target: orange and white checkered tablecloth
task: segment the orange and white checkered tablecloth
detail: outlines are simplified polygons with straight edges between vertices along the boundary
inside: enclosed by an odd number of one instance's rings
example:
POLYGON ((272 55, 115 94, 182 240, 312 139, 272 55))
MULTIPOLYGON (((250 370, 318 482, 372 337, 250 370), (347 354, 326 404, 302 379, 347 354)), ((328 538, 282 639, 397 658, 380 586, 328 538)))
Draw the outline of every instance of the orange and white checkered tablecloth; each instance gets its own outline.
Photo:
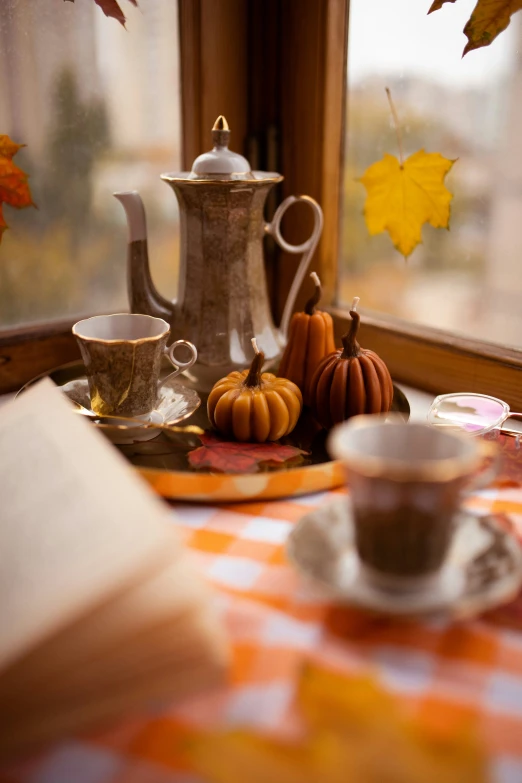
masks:
MULTIPOLYGON (((217 507, 176 505, 173 516, 204 575, 217 587, 217 600, 232 638, 233 662, 229 685, 178 706, 164 704, 134 716, 107 731, 61 742, 34 759, 9 770, 8 783, 195 783, 199 780, 183 767, 175 752, 176 736, 183 727, 241 726, 276 733, 289 724, 297 675, 305 658, 339 670, 371 672, 389 689, 401 695, 414 709, 440 712, 443 717, 462 712, 475 715, 491 759, 492 780, 496 783, 522 783, 522 611, 512 615, 520 618, 520 627, 482 620, 457 624, 408 622, 372 617, 345 607, 333 607, 312 586, 304 583, 285 559, 284 543, 293 525, 305 513, 342 495, 341 491, 283 501, 217 507)), ((507 513, 522 535, 522 488, 488 490, 473 497, 469 505, 482 511, 507 513)))

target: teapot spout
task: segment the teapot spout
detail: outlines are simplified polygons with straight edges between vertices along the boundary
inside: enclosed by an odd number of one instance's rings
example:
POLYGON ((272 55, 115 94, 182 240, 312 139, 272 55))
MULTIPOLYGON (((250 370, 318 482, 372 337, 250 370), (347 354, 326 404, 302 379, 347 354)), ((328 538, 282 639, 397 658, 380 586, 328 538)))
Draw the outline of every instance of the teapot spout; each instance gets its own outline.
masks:
POLYGON ((128 238, 127 285, 130 309, 132 313, 140 313, 162 318, 172 325, 176 305, 159 294, 152 281, 149 264, 146 219, 145 211, 142 199, 137 191, 126 191, 113 194, 124 207, 128 224, 128 238))

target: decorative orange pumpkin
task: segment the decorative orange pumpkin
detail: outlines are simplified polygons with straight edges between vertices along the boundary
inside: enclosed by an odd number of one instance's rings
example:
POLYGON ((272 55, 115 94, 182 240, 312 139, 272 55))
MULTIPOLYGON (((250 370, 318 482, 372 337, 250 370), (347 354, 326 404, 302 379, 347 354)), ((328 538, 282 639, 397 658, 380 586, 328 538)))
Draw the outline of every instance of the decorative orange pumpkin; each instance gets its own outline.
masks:
POLYGON ((393 383, 389 372, 384 362, 375 352, 361 348, 356 339, 360 323, 360 315, 355 311, 360 298, 355 298, 350 313, 352 320, 349 331, 342 337, 343 351, 334 351, 322 360, 317 368, 310 385, 311 408, 314 416, 321 425, 327 429, 357 414, 389 412, 393 397, 393 383))
POLYGON ((288 379, 261 372, 265 357, 258 348, 254 337, 252 341, 255 353, 250 369, 242 372, 235 371, 217 382, 210 393, 207 406, 208 416, 211 424, 225 436, 232 437, 239 441, 256 442, 275 441, 288 434, 293 430, 299 418, 302 408, 302 396, 298 387, 288 379))
POLYGON ((317 366, 325 356, 335 350, 333 322, 332 318, 328 313, 315 309, 321 298, 321 283, 317 274, 312 271, 311 276, 315 284, 315 293, 306 304, 304 312, 294 313, 290 324, 288 341, 280 363, 279 372, 280 376, 287 378, 295 383, 301 390, 306 405, 310 404, 309 393, 309 386, 317 366))

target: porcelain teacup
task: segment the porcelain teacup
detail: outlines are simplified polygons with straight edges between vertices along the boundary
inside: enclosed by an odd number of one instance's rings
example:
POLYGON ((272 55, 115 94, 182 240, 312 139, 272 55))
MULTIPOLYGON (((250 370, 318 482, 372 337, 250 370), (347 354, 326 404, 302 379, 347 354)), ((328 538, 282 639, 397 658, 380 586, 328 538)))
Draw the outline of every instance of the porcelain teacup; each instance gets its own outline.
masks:
POLYGON ((485 484, 495 476, 497 465, 496 450, 493 444, 418 423, 391 422, 382 416, 358 416, 334 429, 329 438, 328 449, 333 456, 343 461, 350 492, 356 547, 366 576, 380 587, 395 589, 414 589, 434 582, 444 562, 456 529, 455 522, 465 493, 485 484), (485 457, 491 460, 487 469, 482 469, 485 457))
POLYGON ((193 344, 184 340, 179 340, 166 347, 170 332, 169 324, 161 318, 138 314, 114 314, 83 319, 74 325, 72 331, 78 342, 88 378, 90 397, 92 410, 100 415, 117 415, 133 417, 149 414, 155 407, 158 394, 159 378, 162 360, 165 354, 176 370, 167 377, 172 378, 193 365, 197 358, 197 350, 193 344), (175 358, 175 352, 181 348, 191 357, 183 362, 175 358))

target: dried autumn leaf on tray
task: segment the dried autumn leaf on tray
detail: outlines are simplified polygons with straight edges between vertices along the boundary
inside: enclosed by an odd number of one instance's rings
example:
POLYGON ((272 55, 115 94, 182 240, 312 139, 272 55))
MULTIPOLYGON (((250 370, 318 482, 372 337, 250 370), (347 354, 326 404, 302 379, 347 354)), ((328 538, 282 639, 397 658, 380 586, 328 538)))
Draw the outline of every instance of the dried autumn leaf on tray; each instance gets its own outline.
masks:
MULTIPOLYGON (((509 25, 513 14, 522 9, 522 0, 478 0, 469 20, 466 24, 463 31, 469 40, 464 49, 463 55, 475 49, 487 46, 509 25)), ((439 10, 447 2, 456 2, 456 0, 434 0, 428 13, 439 10)))
POLYGON ((242 443, 224 440, 211 433, 207 433, 199 436, 203 445, 187 454, 190 466, 196 469, 205 469, 225 473, 254 473, 277 467, 290 467, 301 463, 307 452, 294 446, 275 443, 242 443))
POLYGON ((366 223, 370 236, 388 231, 396 249, 407 258, 422 240, 421 228, 427 222, 436 228, 449 228, 450 204, 453 197, 444 184, 445 177, 455 162, 444 157, 438 153, 428 153, 421 149, 403 160, 401 135, 397 116, 388 88, 387 93, 397 133, 399 152, 399 159, 393 155, 385 154, 383 159, 371 165, 360 179, 367 192, 364 213, 366 223))
POLYGON ((211 783, 337 783, 448 783, 487 783, 486 761, 475 723, 465 718, 457 710, 441 723, 430 718, 410 717, 405 714, 398 699, 385 691, 370 677, 347 676, 322 669, 315 665, 306 665, 299 682, 297 702, 306 724, 304 735, 298 742, 286 742, 260 736, 248 731, 234 731, 195 736, 187 745, 191 768, 211 783))
MULTIPOLYGON (((94 0, 97 5, 101 8, 107 17, 110 17, 115 19, 125 26, 126 18, 119 4, 118 0, 94 0)), ((138 6, 137 0, 127 0, 136 7, 138 6)), ((69 2, 75 2, 75 0, 65 0, 69 2)))
POLYGON ((8 135, 0 135, 0 242, 4 231, 8 228, 3 213, 3 204, 7 204, 13 207, 20 209, 31 206, 35 206, 33 202, 28 182, 28 175, 24 172, 13 162, 13 158, 24 145, 20 145, 13 142, 8 135))

